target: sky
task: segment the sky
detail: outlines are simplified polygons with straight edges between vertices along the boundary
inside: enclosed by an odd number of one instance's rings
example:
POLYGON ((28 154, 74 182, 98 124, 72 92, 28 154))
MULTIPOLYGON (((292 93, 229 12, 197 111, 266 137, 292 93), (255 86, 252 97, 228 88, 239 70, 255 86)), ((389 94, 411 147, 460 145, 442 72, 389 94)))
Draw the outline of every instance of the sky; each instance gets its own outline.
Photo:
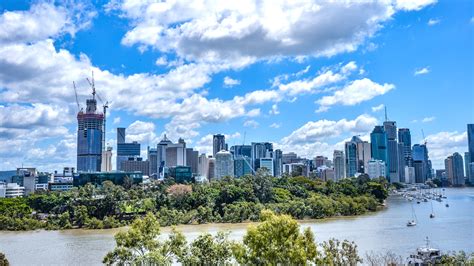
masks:
POLYGON ((455 152, 467 152, 466 124, 474 122, 474 2, 466 0, 319 1, 301 0, 288 1, 270 0, 212 1, 94 0, 35 1, 1 0, 0 5, 0 170, 11 170, 22 166, 35 167, 45 172, 76 165, 77 104, 72 83, 76 83, 79 103, 83 108, 91 90, 86 80, 93 71, 97 91, 102 100, 109 102, 106 143, 116 149, 116 127, 127 127, 127 141, 139 141, 142 145, 142 156, 146 158, 146 147, 156 145, 165 133, 174 142, 181 136, 190 146, 204 153, 212 152, 212 134, 225 133, 228 146, 260 141, 272 141, 275 147, 310 159, 321 154, 331 159, 334 149, 343 149, 345 141, 355 134, 368 140, 371 129, 385 120, 385 106, 389 120, 396 120, 398 128, 410 128, 413 144, 426 141, 434 169, 444 168, 444 158, 455 152))

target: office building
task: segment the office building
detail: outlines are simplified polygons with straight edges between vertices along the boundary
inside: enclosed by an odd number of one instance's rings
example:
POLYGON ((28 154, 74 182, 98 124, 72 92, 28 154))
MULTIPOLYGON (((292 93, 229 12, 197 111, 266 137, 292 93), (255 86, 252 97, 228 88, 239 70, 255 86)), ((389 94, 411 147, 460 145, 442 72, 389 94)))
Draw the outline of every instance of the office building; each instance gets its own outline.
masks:
POLYGON ((135 141, 131 143, 117 143, 117 147, 116 166, 118 171, 124 171, 121 167, 121 162, 125 161, 132 160, 135 158, 140 157, 141 145, 137 142, 135 141))
POLYGON ((281 150, 279 149, 277 149, 273 151, 274 175, 276 177, 281 177, 282 175, 283 169, 283 154, 281 150))
POLYGON ((236 177, 240 177, 253 174, 251 167, 251 161, 250 157, 242 156, 236 156, 238 157, 234 157, 234 176, 236 177))
POLYGON ((371 152, 372 158, 376 160, 380 160, 384 162, 387 168, 386 169, 386 177, 388 177, 388 165, 390 164, 388 156, 388 148, 387 135, 385 131, 383 126, 375 126, 374 130, 372 131, 370 135, 371 139, 371 152))
POLYGON ((385 177, 386 175, 386 167, 385 162, 381 161, 383 160, 377 160, 373 159, 369 161, 368 166, 368 174, 371 179, 382 177, 385 177))
POLYGON ((300 161, 300 158, 298 158, 297 154, 293 152, 288 152, 290 153, 286 153, 282 154, 282 163, 284 164, 288 164, 295 163, 300 161))
POLYGON ((416 183, 415 182, 415 168, 411 166, 405 166, 404 171, 405 183, 410 184, 416 183))
POLYGON ((156 179, 159 178, 159 170, 158 153, 158 149, 156 148, 152 148, 148 146, 147 149, 147 159, 149 163, 149 170, 148 172, 150 177, 152 177, 156 179))
POLYGON ((192 149, 194 148, 186 148, 186 166, 192 167, 191 168, 191 170, 193 174, 198 174, 198 162, 199 152, 192 149))
POLYGON ((216 153, 222 150, 226 150, 225 136, 221 134, 215 134, 217 135, 213 135, 213 155, 215 158, 216 153))
MULTIPOLYGON (((252 166, 255 171, 257 171, 260 167, 260 158, 272 158, 273 152, 273 144, 268 142, 253 142, 251 143, 252 149, 252 166)), ((282 154, 282 158, 283 160, 283 156, 282 154)))
POLYGON ((13 182, 18 184, 23 187, 25 191, 25 195, 27 195, 31 194, 35 192, 36 184, 39 183, 38 177, 39 175, 38 171, 34 168, 17 168, 16 175, 12 180, 13 182))
POLYGON ((334 150, 333 156, 334 172, 335 181, 341 180, 341 179, 345 178, 345 163, 344 152, 340 150, 334 150))
POLYGON ((314 167, 317 168, 321 166, 326 165, 326 161, 329 159, 327 157, 319 155, 314 158, 314 167))
POLYGON ((112 147, 107 147, 106 151, 103 151, 102 154, 101 171, 104 172, 108 172, 112 171, 112 147))
POLYGON ((165 174, 166 162, 166 149, 168 145, 172 144, 172 142, 167 138, 166 134, 164 134, 163 139, 158 143, 157 147, 157 151, 158 171, 158 178, 163 179, 165 174))
POLYGON ((462 186, 465 184, 464 179, 463 161, 462 156, 458 153, 456 151, 453 155, 449 156, 445 159, 445 168, 448 181, 450 183, 454 186, 462 186))
POLYGON ((471 156, 470 157, 470 163, 474 163, 474 155, 473 157, 474 151, 474 124, 468 124, 467 127, 468 145, 468 151, 471 156))
POLYGON ((403 160, 399 160, 402 161, 404 166, 411 166, 412 156, 412 152, 411 135, 410 130, 407 128, 400 128, 398 131, 398 141, 402 146, 403 160))
POLYGON ((265 169, 268 173, 270 175, 274 176, 274 169, 273 158, 260 158, 259 161, 259 168, 265 169))
POLYGON ((19 185, 16 183, 8 183, 0 182, 0 198, 10 198, 23 197, 25 194, 25 187, 23 187, 19 185))
POLYGON ((208 159, 208 180, 211 181, 215 180, 216 178, 216 158, 214 158, 211 156, 209 156, 208 159))
POLYGON ((240 156, 245 156, 251 158, 252 156, 252 146, 250 145, 235 145, 233 146, 232 146, 230 151, 232 152, 235 157, 240 156))
POLYGON ((232 154, 230 152, 223 150, 220 151, 216 153, 215 162, 215 178, 218 180, 225 176, 234 177, 234 163, 232 154))
POLYGON ((77 135, 77 170, 82 172, 101 171, 101 161, 103 145, 104 115, 105 114, 97 112, 97 102, 95 98, 95 89, 93 92, 92 98, 86 100, 86 113, 81 109, 77 115, 78 126, 77 135))
POLYGON ((124 128, 117 128, 117 144, 125 143, 126 135, 125 136, 126 129, 124 128))
POLYGON ((388 157, 387 164, 388 173, 387 174, 391 182, 400 182, 399 169, 400 165, 399 164, 399 153, 398 149, 399 147, 397 141, 397 127, 395 121, 385 121, 383 124, 386 133, 387 139, 387 153, 388 157))
POLYGON ((351 141, 345 143, 345 157, 346 177, 352 177, 356 176, 356 173, 366 173, 367 165, 371 158, 371 151, 370 144, 366 141, 362 141, 358 136, 353 136, 351 141))
POLYGON ((121 171, 130 172, 140 172, 144 175, 147 176, 151 175, 149 173, 150 168, 149 163, 149 161, 144 161, 141 157, 137 157, 135 158, 129 158, 129 160, 122 161, 120 167, 121 171))
POLYGON ((175 182, 180 183, 190 183, 194 181, 193 178, 193 174, 190 166, 176 166, 174 167, 170 167, 169 170, 168 177, 173 178, 174 178, 175 182))
POLYGON ((208 176, 208 170, 209 166, 208 157, 205 155, 207 154, 201 154, 198 159, 198 176, 202 176, 207 178, 208 176))
POLYGON ((166 155, 165 166, 169 168, 169 167, 182 166, 186 166, 186 147, 185 143, 183 141, 173 144, 168 144, 166 147, 166 155))
POLYGON ((415 177, 416 183, 424 183, 427 179, 431 177, 431 170, 430 163, 428 157, 428 151, 425 144, 416 144, 414 145, 413 146, 412 153, 413 167, 415 167, 415 177))
POLYGON ((465 172, 465 176, 467 181, 470 181, 470 156, 469 152, 465 152, 464 156, 464 160, 465 168, 464 166, 465 172))

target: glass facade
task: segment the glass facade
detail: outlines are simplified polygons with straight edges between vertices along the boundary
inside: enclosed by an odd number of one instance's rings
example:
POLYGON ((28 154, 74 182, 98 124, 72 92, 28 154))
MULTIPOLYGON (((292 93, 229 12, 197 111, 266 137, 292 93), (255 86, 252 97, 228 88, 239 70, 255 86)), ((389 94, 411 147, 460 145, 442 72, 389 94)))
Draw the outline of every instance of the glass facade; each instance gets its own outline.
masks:
MULTIPOLYGON (((386 133, 383 127, 384 126, 375 126, 375 127, 370 136, 371 138, 371 150, 372 158, 374 159, 383 161, 387 167, 389 165, 388 150, 388 142, 386 133)), ((387 174, 388 172, 388 167, 386 173, 387 174)))

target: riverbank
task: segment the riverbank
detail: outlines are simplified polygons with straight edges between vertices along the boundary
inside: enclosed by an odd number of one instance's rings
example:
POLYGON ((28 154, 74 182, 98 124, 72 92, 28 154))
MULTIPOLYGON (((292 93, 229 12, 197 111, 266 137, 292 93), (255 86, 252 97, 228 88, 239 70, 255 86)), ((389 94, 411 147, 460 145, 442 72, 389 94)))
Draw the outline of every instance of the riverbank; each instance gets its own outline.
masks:
MULTIPOLYGON (((411 215, 411 203, 401 197, 388 197, 387 202, 387 207, 379 211, 358 216, 299 221, 303 228, 309 227, 314 232, 317 242, 326 241, 331 238, 344 239, 355 241, 362 255, 369 251, 382 252, 388 250, 405 257, 424 244, 424 240, 428 235, 433 245, 445 252, 453 250, 464 250, 468 252, 474 252, 472 224, 474 220, 474 188, 450 188, 446 190, 450 206, 446 208, 443 202, 433 202, 436 218, 429 219, 431 208, 429 203, 414 204, 415 211, 418 218, 418 224, 414 227, 407 227, 406 223, 411 215)), ((5 253, 12 265, 45 265, 70 264, 101 265, 101 260, 106 253, 114 248, 114 233, 126 229, 122 228, 99 230, 85 230, 81 229, 54 231, 46 231, 0 232, 0 251, 5 253)), ((215 234, 219 231, 229 231, 229 239, 241 241, 250 223, 226 224, 217 223, 198 225, 183 225, 177 226, 178 230, 182 231, 189 242, 193 240, 203 233, 215 234)), ((170 231, 172 227, 163 227, 161 237, 165 238, 170 231)))

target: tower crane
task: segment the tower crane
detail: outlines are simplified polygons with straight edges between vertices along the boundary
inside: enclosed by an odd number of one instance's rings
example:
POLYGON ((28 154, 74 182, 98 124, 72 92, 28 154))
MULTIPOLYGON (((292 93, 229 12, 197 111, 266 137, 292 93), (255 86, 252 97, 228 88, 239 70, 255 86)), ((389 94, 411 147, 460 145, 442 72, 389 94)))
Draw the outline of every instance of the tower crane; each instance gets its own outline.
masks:
POLYGON ((105 151, 106 149, 105 145, 106 131, 106 111, 109 107, 109 101, 105 101, 105 103, 96 91, 95 86, 94 76, 94 72, 92 70, 92 76, 90 81, 89 78, 86 78, 86 79, 91 87, 92 89, 93 99, 95 99, 96 94, 103 107, 103 113, 104 117, 102 137, 102 150, 105 151))
POLYGON ((73 86, 75 94, 75 97, 78 109, 78 112, 82 111, 82 108, 80 106, 80 102, 79 104, 78 98, 76 86, 74 80, 73 82, 73 86))
POLYGON ((423 129, 421 129, 423 139, 424 143, 422 143, 426 146, 428 142, 427 141, 425 137, 425 135, 423 129))

